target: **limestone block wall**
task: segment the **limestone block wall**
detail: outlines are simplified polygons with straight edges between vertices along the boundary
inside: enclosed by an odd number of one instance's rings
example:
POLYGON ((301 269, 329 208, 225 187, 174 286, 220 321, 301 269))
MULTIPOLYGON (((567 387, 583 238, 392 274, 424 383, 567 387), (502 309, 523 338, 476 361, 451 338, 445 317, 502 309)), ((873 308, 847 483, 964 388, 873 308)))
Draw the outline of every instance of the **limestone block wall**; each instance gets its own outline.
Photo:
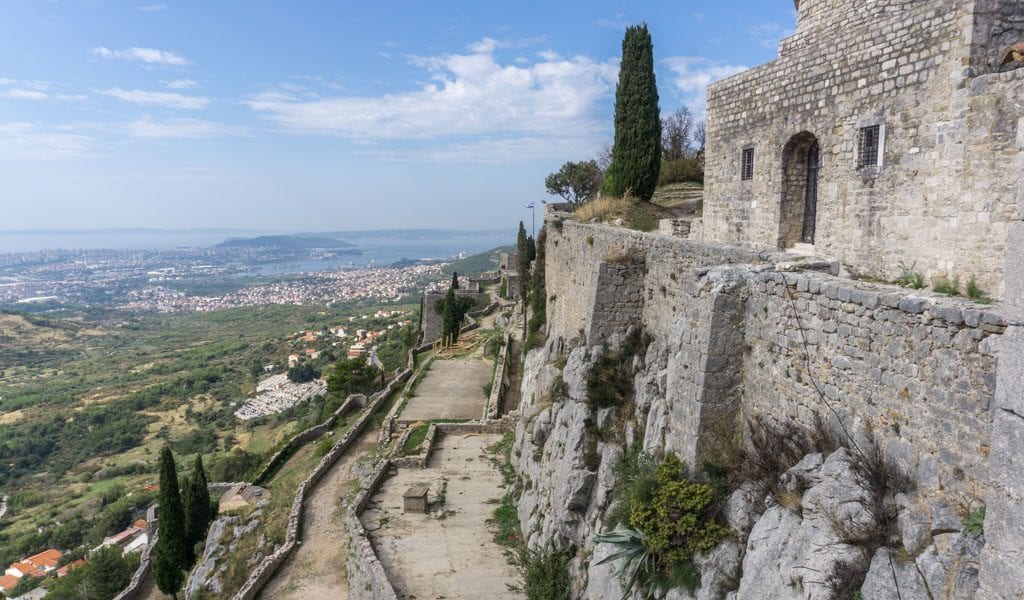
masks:
POLYGON ((962 500, 979 500, 989 484, 991 406, 996 386, 997 341, 1006 328, 1006 320, 999 311, 948 297, 859 282, 819 273, 764 273, 754 274, 748 281, 749 294, 743 315, 742 407, 745 412, 782 420, 797 420, 810 426, 816 414, 834 420, 833 408, 850 431, 859 435, 869 428, 882 443, 885 455, 899 462, 923 490, 958 490, 976 495, 962 500))
POLYGON ((397 595, 387 576, 385 571, 361 522, 359 516, 387 476, 393 464, 388 459, 378 464, 370 478, 369 482, 357 496, 346 511, 346 522, 350 537, 347 567, 347 575, 351 597, 369 600, 397 600, 397 595))
POLYGON ((791 223, 783 219, 782 200, 787 194, 785 165, 807 159, 802 154, 787 154, 787 144, 810 134, 820 145, 815 251, 874 278, 895 279, 906 268, 930 276, 959 275, 963 283, 973 276, 985 291, 999 298, 1003 293, 1002 259, 1006 246, 1008 224, 1020 216, 1020 149, 1016 141, 1021 115, 1024 72, 991 73, 989 56, 1020 33, 1021 5, 1011 0, 889 0, 866 2, 801 0, 798 32, 781 42, 779 59, 714 84, 709 89, 703 239, 773 250, 794 240, 779 238, 791 223), (859 128, 870 125, 882 126, 881 166, 857 168, 859 128), (740 165, 744 148, 754 149, 754 176, 742 181, 740 165))
POLYGON ((637 383, 638 397, 657 398, 647 407, 638 406, 638 429, 646 448, 671 450, 692 465, 705 451, 705 443, 721 423, 735 423, 738 414, 797 420, 810 425, 817 414, 836 424, 836 416, 854 436, 870 435, 915 479, 925 495, 938 492, 965 502, 978 501, 999 488, 990 472, 990 451, 1007 443, 991 436, 1000 339, 1011 324, 1000 307, 979 305, 965 299, 838 277, 830 265, 785 255, 763 253, 602 226, 565 221, 560 233, 550 228, 547 258, 549 335, 565 339, 569 346, 598 344, 629 325, 641 325, 653 340, 637 383), (608 254, 626 248, 646 266, 618 295, 639 292, 643 302, 622 307, 627 319, 605 319, 600 336, 580 337, 578 327, 602 312, 601 269, 608 254))

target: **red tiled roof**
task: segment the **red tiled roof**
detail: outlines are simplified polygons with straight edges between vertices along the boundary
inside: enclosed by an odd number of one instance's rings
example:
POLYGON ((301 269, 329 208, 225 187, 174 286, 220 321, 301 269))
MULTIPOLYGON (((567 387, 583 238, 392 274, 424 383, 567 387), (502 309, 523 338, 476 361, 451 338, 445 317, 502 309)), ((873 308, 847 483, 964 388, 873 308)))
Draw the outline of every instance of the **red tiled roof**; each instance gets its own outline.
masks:
POLYGON ((57 577, 64 577, 67 573, 84 565, 88 563, 83 559, 78 559, 70 563, 61 567, 57 570, 57 577))
POLYGON ((19 578, 9 575, 0 576, 0 590, 4 591, 8 591, 14 588, 20 582, 19 578))
POLYGON ((55 568, 63 554, 59 551, 51 548, 25 559, 25 561, 41 568, 55 568))

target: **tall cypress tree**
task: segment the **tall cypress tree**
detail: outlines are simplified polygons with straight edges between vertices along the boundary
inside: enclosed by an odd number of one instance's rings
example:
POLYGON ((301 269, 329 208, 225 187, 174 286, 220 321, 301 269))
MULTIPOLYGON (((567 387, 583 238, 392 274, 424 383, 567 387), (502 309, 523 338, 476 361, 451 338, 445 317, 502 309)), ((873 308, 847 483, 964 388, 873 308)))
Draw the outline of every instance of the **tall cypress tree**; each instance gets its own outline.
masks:
POLYGON ((525 303, 528 297, 529 283, 529 267, 531 259, 530 245, 523 222, 520 220, 517 238, 517 269, 519 280, 519 290, 520 297, 525 303))
POLYGON ((649 201, 656 187, 660 170, 661 148, 661 125, 658 94, 653 64, 653 44, 646 24, 627 27, 622 45, 622 57, 615 101, 615 134, 612 152, 612 162, 606 173, 602 190, 609 195, 620 197, 627 192, 644 201, 649 201))
POLYGON ((207 479, 203 467, 201 457, 197 455, 192 477, 188 479, 182 491, 185 516, 186 539, 190 556, 194 559, 194 549, 196 544, 204 540, 209 524, 214 516, 207 484, 207 479))
POLYGON ((185 580, 186 570, 189 566, 185 534, 185 518, 174 459, 170 447, 165 445, 161 451, 160 462, 160 482, 158 522, 158 530, 159 536, 153 568, 157 586, 164 593, 170 595, 175 599, 185 580))
POLYGON ((450 287, 453 289, 459 289, 458 275, 457 272, 453 272, 452 281, 450 287))
POLYGON ((454 288, 450 288, 447 293, 442 314, 443 328, 442 339, 450 343, 456 343, 461 323, 456 322, 457 303, 457 299, 454 288))

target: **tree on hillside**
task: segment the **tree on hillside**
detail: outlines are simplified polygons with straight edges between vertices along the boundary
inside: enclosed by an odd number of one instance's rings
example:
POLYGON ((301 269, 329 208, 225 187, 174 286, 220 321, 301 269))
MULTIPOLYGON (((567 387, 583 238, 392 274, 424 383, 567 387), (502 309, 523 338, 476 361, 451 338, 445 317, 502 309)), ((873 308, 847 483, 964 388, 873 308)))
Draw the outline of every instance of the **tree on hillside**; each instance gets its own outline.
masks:
POLYGON ((327 380, 327 391, 343 398, 353 394, 371 394, 377 386, 379 375, 377 370, 374 366, 369 364, 365 356, 343 359, 337 362, 327 380))
POLYGON ((442 315, 442 340, 447 340, 453 343, 458 340, 463 321, 466 315, 472 308, 474 304, 473 299, 456 294, 455 288, 450 288, 445 298, 437 303, 435 307, 436 312, 442 315))
POLYGON ((517 268, 520 297, 525 303, 528 297, 529 283, 529 267, 531 260, 531 245, 522 221, 520 221, 517 237, 517 268))
POLYGON ((549 194, 560 196, 572 204, 578 204, 589 200, 600 188, 602 177, 602 171, 595 160, 578 162, 565 162, 558 172, 549 174, 545 180, 546 189, 549 194))
POLYGON ((692 144, 695 125, 695 119, 690 109, 686 106, 682 106, 662 119, 662 158, 666 161, 670 161, 688 158, 692 155, 692 144))
POLYGON ((113 598, 129 583, 133 570, 133 561, 127 560, 117 546, 107 546, 90 555, 85 578, 91 593, 91 597, 97 599, 113 598))
POLYGON ((657 185, 661 156, 661 126, 658 95, 653 65, 653 47, 651 37, 646 24, 627 27, 622 46, 622 57, 615 101, 615 136, 612 155, 612 163, 605 175, 602 190, 612 196, 621 197, 628 192, 643 201, 649 201, 657 185))
POLYGON ((193 551, 196 545, 205 540, 206 533, 209 526, 216 514, 215 509, 212 505, 208 487, 208 482, 200 455, 196 455, 192 476, 188 481, 186 494, 183 488, 183 502, 185 514, 185 523, 186 537, 190 551, 193 551))
POLYGON ((164 445, 160 457, 160 480, 158 526, 159 537, 156 549, 156 556, 153 563, 154 576, 158 587, 163 593, 170 595, 175 599, 185 580, 186 570, 189 566, 185 534, 185 518, 174 459, 170 446, 164 445))
POLYGON ((315 370, 309 363, 302 363, 290 368, 287 372, 287 378, 294 383, 306 383, 315 379, 320 376, 320 373, 315 370))
POLYGON ((459 289, 458 275, 457 272, 453 272, 451 285, 450 286, 451 289, 459 289))

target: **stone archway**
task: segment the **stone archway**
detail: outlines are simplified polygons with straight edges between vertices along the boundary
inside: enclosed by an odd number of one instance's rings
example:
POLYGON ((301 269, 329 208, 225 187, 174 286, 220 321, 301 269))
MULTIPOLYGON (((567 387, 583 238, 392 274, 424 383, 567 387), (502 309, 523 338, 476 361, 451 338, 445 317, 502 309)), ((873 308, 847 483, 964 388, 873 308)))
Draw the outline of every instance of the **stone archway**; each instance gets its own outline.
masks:
POLYGON ((812 134, 806 131, 793 136, 784 147, 782 159, 782 192, 780 205, 778 247, 782 251, 796 248, 806 250, 815 243, 815 234, 817 217, 818 177, 820 166, 820 150, 817 138, 812 134))

